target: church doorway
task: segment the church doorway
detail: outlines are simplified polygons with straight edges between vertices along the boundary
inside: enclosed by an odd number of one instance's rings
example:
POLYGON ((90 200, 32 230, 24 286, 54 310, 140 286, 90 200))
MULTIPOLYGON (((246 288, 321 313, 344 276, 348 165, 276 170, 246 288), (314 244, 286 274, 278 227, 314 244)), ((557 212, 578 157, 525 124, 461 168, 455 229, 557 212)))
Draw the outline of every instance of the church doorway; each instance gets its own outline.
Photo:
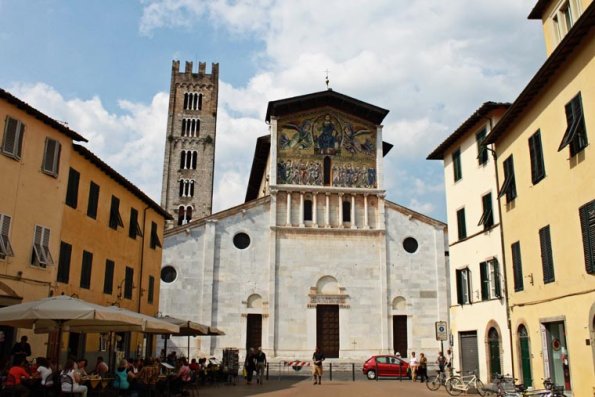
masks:
POLYGON ((407 333, 407 315, 393 315, 393 341, 394 353, 399 352, 403 358, 407 357, 408 346, 407 333))
POLYGON ((339 305, 316 305, 317 315, 317 345, 327 358, 339 358, 339 309, 339 305))
POLYGON ((252 348, 256 349, 261 346, 262 336, 262 314, 247 314, 247 323, 246 346, 246 350, 252 348))

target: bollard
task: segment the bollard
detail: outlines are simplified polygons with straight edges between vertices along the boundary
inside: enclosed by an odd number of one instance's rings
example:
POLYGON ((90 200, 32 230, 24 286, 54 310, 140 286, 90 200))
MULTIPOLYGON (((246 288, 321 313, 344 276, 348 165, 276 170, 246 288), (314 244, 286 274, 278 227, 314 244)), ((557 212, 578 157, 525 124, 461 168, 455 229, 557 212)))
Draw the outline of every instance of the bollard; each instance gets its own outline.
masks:
POLYGON ((329 363, 329 369, 330 377, 330 381, 332 381, 332 363, 333 362, 329 363))
POLYGON ((352 380, 355 381, 355 363, 352 363, 352 380))

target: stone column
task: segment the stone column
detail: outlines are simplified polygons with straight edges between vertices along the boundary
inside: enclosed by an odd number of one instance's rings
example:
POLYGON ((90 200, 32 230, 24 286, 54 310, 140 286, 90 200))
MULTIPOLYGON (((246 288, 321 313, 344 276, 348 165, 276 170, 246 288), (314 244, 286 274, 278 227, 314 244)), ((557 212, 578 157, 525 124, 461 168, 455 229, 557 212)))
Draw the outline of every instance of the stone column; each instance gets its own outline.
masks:
POLYGON ((317 194, 318 193, 314 192, 312 198, 312 211, 313 209, 312 218, 312 226, 313 228, 317 228, 318 227, 317 220, 317 194))
POLYGON ((338 193, 339 200, 339 210, 338 208, 339 214, 339 228, 343 228, 344 227, 343 216, 343 199, 344 193, 338 193))
POLYGON ((291 226, 291 192, 289 191, 287 191, 287 203, 286 208, 287 206, 286 222, 286 226, 291 226))
POLYGON ((304 192, 302 192, 304 191, 300 192, 300 199, 299 218, 300 216, 299 223, 299 227, 304 227, 304 192))
POLYGON ((325 215, 325 228, 330 228, 330 214, 329 199, 329 195, 331 195, 327 192, 328 193, 325 193, 326 200, 325 215))

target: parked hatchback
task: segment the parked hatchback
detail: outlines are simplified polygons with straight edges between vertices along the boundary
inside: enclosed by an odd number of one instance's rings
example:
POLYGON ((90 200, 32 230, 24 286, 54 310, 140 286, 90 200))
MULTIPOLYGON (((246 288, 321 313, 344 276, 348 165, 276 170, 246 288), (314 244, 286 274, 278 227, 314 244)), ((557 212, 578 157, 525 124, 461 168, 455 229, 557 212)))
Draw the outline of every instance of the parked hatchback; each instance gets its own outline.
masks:
POLYGON ((372 380, 378 377, 389 377, 408 378, 409 363, 394 355, 375 355, 366 360, 363 366, 362 370, 368 379, 372 380))

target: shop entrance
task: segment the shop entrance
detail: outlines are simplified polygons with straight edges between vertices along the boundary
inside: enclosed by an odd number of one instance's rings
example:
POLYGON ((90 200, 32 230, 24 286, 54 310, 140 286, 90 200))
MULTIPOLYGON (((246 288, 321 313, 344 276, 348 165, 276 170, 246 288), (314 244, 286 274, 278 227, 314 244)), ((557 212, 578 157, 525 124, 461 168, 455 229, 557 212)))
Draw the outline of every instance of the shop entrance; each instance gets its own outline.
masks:
POLYGON ((394 353, 399 352, 403 358, 407 357, 408 346, 407 333, 407 315, 393 315, 393 341, 394 353))
POLYGON ((323 354, 328 358, 339 358, 339 305, 317 305, 317 345, 323 354))
POLYGON ((262 336, 262 314, 247 314, 247 323, 246 346, 246 350, 252 348, 256 349, 261 346, 262 336))
POLYGON ((526 387, 532 386, 532 378, 530 356, 530 342, 527 330, 523 325, 520 325, 518 331, 520 345, 521 361, 521 365, 523 385, 526 387))
POLYGON ((565 326, 563 321, 557 321, 542 324, 546 337, 547 349, 547 363, 549 367, 549 376, 554 384, 565 387, 566 390, 571 390, 570 377, 569 354, 568 354, 565 330, 565 326))
POLYGON ((477 331, 471 331, 469 332, 459 332, 460 346, 459 352, 461 359, 461 370, 466 372, 479 370, 478 348, 477 345, 477 331))

